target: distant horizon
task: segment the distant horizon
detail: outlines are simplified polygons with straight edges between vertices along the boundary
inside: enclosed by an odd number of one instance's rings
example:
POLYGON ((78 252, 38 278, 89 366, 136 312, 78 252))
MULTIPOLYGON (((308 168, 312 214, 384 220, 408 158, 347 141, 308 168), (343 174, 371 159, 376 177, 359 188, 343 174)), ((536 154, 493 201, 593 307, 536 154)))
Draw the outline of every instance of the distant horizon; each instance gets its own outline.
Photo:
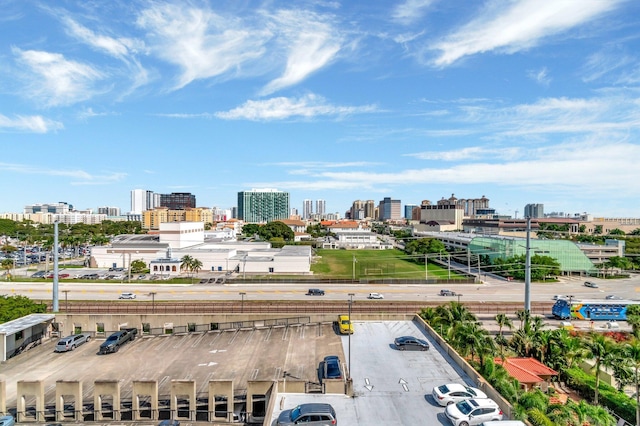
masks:
POLYGON ((464 199, 487 196, 498 214, 514 217, 530 203, 544 204, 546 210, 574 215, 591 210, 599 217, 640 217, 640 101, 640 29, 634 18, 640 15, 640 2, 621 0, 476 0, 425 0, 239 1, 229 0, 136 0, 111 2, 4 0, 0 41, 0 85, 0 140, 3 150, 0 171, 3 188, 0 211, 16 212, 40 200, 66 200, 80 209, 93 209, 106 204, 128 210, 130 188, 151 188, 155 193, 191 192, 202 206, 235 206, 238 192, 252 188, 275 188, 290 193, 291 207, 301 209, 304 199, 326 199, 326 211, 344 214, 354 200, 380 200, 390 195, 404 203, 419 205, 424 198, 434 203, 451 195, 464 199))

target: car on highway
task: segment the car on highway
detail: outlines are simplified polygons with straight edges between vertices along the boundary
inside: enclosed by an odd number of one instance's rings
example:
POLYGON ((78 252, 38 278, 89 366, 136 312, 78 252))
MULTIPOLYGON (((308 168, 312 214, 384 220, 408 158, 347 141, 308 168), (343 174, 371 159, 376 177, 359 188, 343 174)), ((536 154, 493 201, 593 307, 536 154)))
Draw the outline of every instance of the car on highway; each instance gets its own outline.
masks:
POLYGON ((478 425, 488 421, 498 421, 502 420, 504 416, 502 411, 496 402, 489 398, 479 399, 470 399, 461 401, 455 404, 448 405, 445 411, 445 415, 454 426, 465 426, 478 425))
POLYGON ((384 297, 381 293, 377 293, 376 292, 372 293, 369 293, 367 297, 369 299, 384 299, 384 297))
POLYGON ((342 379, 343 377, 340 361, 338 356, 332 355, 330 356, 326 356, 321 363, 321 370, 320 379, 321 383, 324 379, 342 379))
POLYGON ((300 424, 307 426, 318 426, 337 425, 337 419, 335 410, 330 404, 324 403, 304 403, 306 404, 301 404, 292 409, 288 409, 281 412, 276 422, 276 426, 292 426, 300 424))
POLYGON ((459 402, 463 400, 475 398, 487 398, 487 395, 479 389, 470 387, 469 386, 457 383, 451 383, 438 386, 433 388, 432 393, 433 398, 439 405, 444 406, 459 402))
POLYGON ((607 300, 620 300, 623 298, 621 297, 616 295, 610 294, 612 295, 608 295, 604 298, 607 300))
POLYGON ((315 288, 311 288, 307 291, 306 295, 317 296, 323 296, 325 295, 325 291, 321 289, 315 288))
POLYGON ((594 282, 590 281, 585 281, 584 284, 584 286, 591 288, 596 288, 600 287, 594 282))
POLYGON ((87 333, 79 333, 81 334, 76 334, 65 337, 59 340, 56 345, 54 351, 59 352, 73 351, 77 347, 91 340, 91 335, 87 333))
POLYGON ((456 292, 451 290, 445 289, 441 289, 439 295, 442 296, 456 296, 457 294, 456 292))
POLYGON ((119 295, 118 299, 136 299, 136 295, 134 293, 128 292, 124 292, 119 295))
POLYGON ((408 350, 412 350, 425 351, 429 349, 429 344, 426 340, 422 339, 412 336, 403 336, 397 337, 394 341, 395 347, 399 350, 403 351, 408 350))

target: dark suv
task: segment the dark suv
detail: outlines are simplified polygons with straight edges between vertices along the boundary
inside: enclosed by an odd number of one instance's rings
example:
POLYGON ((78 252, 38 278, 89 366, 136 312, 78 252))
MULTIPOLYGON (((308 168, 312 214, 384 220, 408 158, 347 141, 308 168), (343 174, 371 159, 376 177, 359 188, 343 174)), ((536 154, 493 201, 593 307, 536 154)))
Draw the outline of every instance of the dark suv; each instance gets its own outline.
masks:
POLYGON ((314 288, 310 288, 306 294, 306 295, 323 296, 325 295, 325 291, 321 289, 314 288))
POLYGON ((308 403, 304 404, 301 404, 292 409, 281 412, 276 422, 276 426, 292 426, 298 424, 303 424, 306 426, 333 426, 337 425, 337 420, 335 410, 330 404, 322 403, 308 403))

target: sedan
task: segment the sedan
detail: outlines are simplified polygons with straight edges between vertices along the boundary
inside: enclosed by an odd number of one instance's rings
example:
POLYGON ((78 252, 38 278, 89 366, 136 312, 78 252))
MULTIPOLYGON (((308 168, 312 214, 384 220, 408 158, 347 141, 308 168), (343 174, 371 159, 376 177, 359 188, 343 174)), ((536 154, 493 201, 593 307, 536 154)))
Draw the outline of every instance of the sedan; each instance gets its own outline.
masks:
POLYGON ((398 337, 393 341, 397 349, 402 351, 407 350, 414 350, 425 351, 429 349, 429 345, 427 341, 411 336, 401 336, 403 337, 398 337))
POLYGON ((621 300, 622 298, 622 297, 615 295, 608 295, 604 298, 607 300, 621 300))
POLYGON ((321 380, 326 379, 342 379, 343 375, 338 356, 326 356, 321 364, 322 364, 321 376, 321 380))
POLYGON ((124 292, 120 294, 119 299, 135 299, 136 297, 137 296, 133 293, 128 292, 124 292))
POLYGON ((584 284, 584 286, 591 288, 596 288, 600 287, 595 283, 590 281, 585 281, 584 284))
POLYGON ((468 399, 475 398, 487 398, 487 395, 479 389, 456 383, 452 383, 434 387, 432 393, 434 399, 439 405, 444 406, 468 399))

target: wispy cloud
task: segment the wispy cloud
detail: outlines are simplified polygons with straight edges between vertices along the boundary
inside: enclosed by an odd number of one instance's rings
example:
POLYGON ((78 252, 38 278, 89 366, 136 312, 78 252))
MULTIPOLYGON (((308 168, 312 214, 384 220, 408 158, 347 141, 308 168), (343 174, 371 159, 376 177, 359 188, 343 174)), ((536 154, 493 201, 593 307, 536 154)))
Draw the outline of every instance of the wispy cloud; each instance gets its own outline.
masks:
POLYGON ((192 8, 191 3, 161 4, 157 3, 141 12, 136 24, 148 32, 148 46, 150 51, 162 59, 177 66, 181 70, 173 89, 181 89, 195 80, 224 76, 238 70, 244 64, 262 56, 265 52, 265 43, 271 39, 272 34, 238 18, 230 16, 221 16, 208 9, 192 8))
POLYGON ((37 133, 47 133, 65 128, 62 123, 45 118, 41 116, 21 116, 19 115, 14 118, 10 118, 4 115, 0 114, 0 131, 11 131, 37 133))
POLYGON ((549 2, 542 2, 538 0, 525 0, 517 2, 491 2, 489 7, 482 11, 480 16, 438 42, 432 44, 431 48, 441 52, 433 62, 436 67, 444 67, 450 65, 466 56, 493 51, 504 53, 512 53, 527 49, 538 44, 547 37, 561 33, 569 29, 586 23, 614 9, 620 4, 621 0, 602 1, 598 0, 556 0, 549 2))
POLYGON ((218 118, 230 120, 244 119, 257 121, 280 120, 294 117, 309 118, 320 116, 328 116, 341 117, 354 114, 371 113, 377 111, 377 107, 373 105, 362 106, 358 107, 342 106, 329 105, 323 97, 313 94, 309 94, 299 98, 293 98, 279 97, 258 101, 250 100, 246 102, 241 106, 225 112, 219 112, 215 114, 218 118))
POLYGON ((262 91, 262 95, 269 95, 283 88, 297 84, 313 73, 326 66, 333 60, 340 51, 343 42, 340 30, 331 25, 330 20, 320 15, 306 11, 299 11, 287 10, 279 12, 272 17, 274 26, 271 30, 281 35, 279 43, 284 45, 287 55, 286 67, 282 75, 268 83, 262 91))
POLYGON ((547 87, 551 84, 551 77, 549 76, 547 68, 543 67, 542 69, 535 71, 530 71, 527 73, 528 77, 542 86, 547 87))
POLYGON ((468 147, 456 150, 446 151, 428 151, 409 154, 405 154, 405 156, 413 157, 418 159, 429 160, 446 161, 450 162, 468 160, 480 160, 488 158, 504 160, 506 159, 511 160, 515 158, 519 158, 522 154, 522 149, 517 147, 505 148, 495 148, 479 147, 468 147))
POLYGON ((626 54, 619 52, 598 52, 593 54, 588 57, 586 62, 583 67, 583 75, 582 80, 586 82, 592 82, 607 77, 614 81, 618 79, 618 76, 611 76, 611 74, 622 69, 628 69, 635 61, 637 69, 637 60, 626 54))
POLYGON ((422 18, 425 11, 435 0, 406 0, 395 7, 392 12, 391 17, 396 21, 404 25, 410 24, 422 18))
POLYGON ((103 174, 92 174, 83 170, 61 169, 57 169, 14 163, 0 163, 0 170, 8 171, 35 176, 40 176, 40 175, 56 177, 65 177, 73 179, 70 185, 98 185, 116 182, 123 180, 128 174, 116 172, 103 174))
POLYGON ((12 51, 18 62, 26 67, 23 71, 22 76, 27 82, 26 92, 29 97, 42 103, 46 106, 70 105, 90 98, 97 92, 93 85, 104 77, 101 72, 89 65, 74 61, 68 60, 61 54, 32 50, 22 50, 13 46, 12 51))

